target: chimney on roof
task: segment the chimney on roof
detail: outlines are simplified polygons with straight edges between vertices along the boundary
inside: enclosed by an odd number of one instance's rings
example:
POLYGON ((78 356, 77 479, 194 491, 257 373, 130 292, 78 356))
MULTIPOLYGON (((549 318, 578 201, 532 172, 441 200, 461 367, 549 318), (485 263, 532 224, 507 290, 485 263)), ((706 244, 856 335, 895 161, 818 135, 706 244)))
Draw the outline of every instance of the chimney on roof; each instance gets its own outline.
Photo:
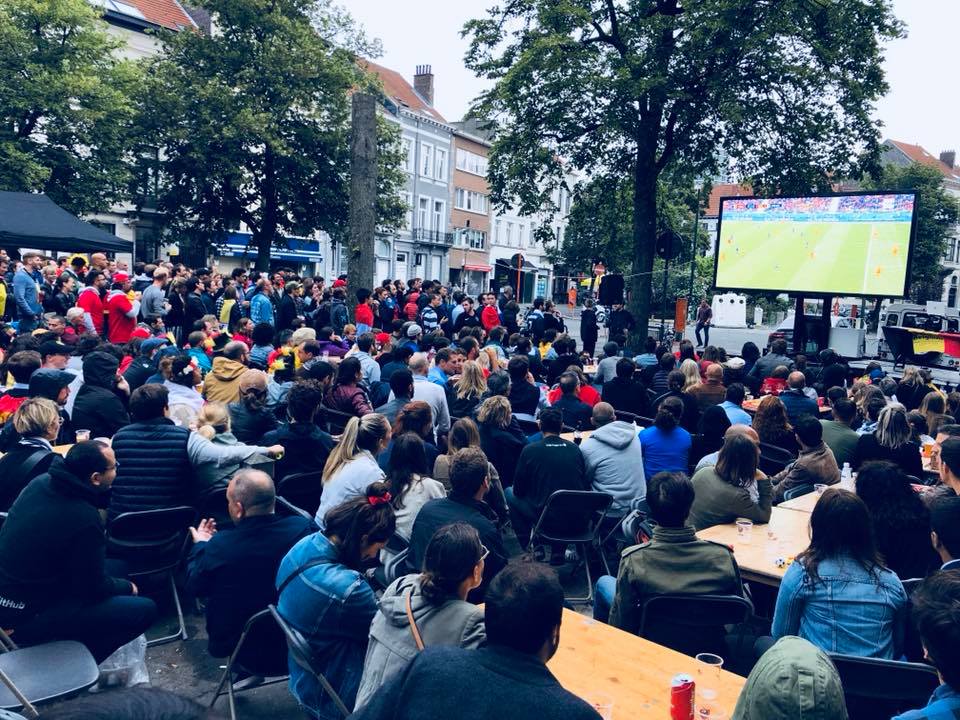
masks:
POLYGON ((939 159, 946 165, 952 169, 955 168, 956 162, 956 152, 953 150, 949 150, 940 153, 939 159))
POLYGON ((434 103, 434 77, 431 65, 417 65, 414 77, 414 87, 417 93, 432 107, 434 103))

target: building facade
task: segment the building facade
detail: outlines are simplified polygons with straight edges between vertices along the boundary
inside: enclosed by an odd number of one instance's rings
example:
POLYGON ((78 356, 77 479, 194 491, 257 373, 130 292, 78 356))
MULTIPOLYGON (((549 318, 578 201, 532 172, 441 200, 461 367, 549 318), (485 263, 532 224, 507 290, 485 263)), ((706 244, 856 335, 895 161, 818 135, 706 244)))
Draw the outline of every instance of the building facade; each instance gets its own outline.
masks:
POLYGON ((472 296, 490 289, 491 266, 490 261, 490 216, 489 187, 487 181, 487 166, 490 144, 485 140, 466 131, 463 123, 454 123, 453 142, 454 163, 452 171, 452 179, 450 228, 454 241, 449 260, 449 279, 452 286, 459 287, 472 296))

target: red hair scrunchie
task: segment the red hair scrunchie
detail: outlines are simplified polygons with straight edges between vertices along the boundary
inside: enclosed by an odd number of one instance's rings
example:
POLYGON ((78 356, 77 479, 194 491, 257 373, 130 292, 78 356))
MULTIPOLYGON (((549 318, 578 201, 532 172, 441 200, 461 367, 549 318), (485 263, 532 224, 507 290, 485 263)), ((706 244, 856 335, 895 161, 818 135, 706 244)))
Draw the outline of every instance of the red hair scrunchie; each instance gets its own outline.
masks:
POLYGON ((373 506, 381 504, 388 504, 391 500, 391 495, 388 491, 382 496, 377 496, 371 495, 367 496, 368 503, 373 506))

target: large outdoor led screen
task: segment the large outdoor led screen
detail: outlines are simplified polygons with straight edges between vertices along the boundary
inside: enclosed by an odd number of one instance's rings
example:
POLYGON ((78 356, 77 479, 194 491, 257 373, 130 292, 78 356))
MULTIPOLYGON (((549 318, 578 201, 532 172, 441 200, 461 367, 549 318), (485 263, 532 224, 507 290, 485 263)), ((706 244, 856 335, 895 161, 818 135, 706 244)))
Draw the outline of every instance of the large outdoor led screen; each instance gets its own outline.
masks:
POLYGON ((738 197, 721 199, 714 283, 716 289, 777 291, 798 294, 851 295, 901 297, 906 295, 909 273, 916 193, 884 192, 803 197, 738 197))

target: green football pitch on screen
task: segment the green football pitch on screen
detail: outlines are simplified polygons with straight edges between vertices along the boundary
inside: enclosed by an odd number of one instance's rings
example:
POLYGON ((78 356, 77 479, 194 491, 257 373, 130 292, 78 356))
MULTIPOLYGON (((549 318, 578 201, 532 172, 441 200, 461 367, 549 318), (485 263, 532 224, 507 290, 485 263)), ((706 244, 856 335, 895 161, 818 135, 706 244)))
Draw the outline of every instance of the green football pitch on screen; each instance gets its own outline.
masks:
POLYGON ((899 296, 903 294, 907 267, 911 222, 815 222, 782 220, 752 221, 723 220, 717 250, 716 286, 722 288, 860 295, 899 296))

